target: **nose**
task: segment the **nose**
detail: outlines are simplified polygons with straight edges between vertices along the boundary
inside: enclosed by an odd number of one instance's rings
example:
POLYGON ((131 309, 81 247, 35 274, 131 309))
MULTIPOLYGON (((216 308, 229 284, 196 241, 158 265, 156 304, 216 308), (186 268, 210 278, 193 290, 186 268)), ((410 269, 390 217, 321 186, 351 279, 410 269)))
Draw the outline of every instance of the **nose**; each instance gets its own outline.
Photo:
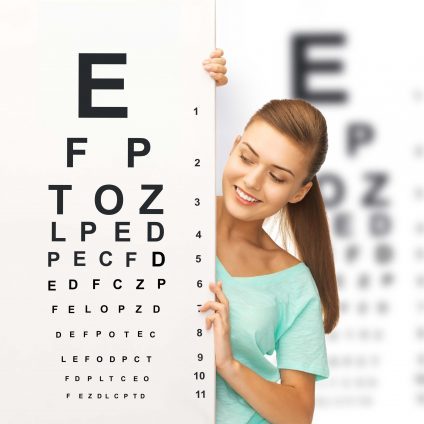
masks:
POLYGON ((260 167, 256 167, 256 168, 251 170, 250 172, 246 174, 243 180, 246 187, 246 189, 250 190, 252 195, 253 195, 257 194, 254 192, 259 192, 261 188, 262 184, 262 180, 263 176, 260 167))

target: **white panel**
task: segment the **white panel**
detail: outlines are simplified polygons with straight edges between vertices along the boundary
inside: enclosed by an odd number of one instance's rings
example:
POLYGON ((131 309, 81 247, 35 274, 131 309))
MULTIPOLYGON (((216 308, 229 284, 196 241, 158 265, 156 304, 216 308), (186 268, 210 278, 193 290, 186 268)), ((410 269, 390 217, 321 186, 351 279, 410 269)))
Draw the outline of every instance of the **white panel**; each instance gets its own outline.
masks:
MULTIPOLYGON (((117 423, 214 422, 215 398, 215 370, 212 332, 205 329, 205 315, 198 312, 197 305, 213 298, 207 283, 215 280, 215 83, 202 68, 202 61, 215 47, 215 1, 179 0, 117 1, 59 1, 9 4, 3 8, 2 24, 8 25, 8 40, 0 43, 1 52, 8 64, 1 76, 6 85, 1 101, 2 137, 1 171, 2 207, 0 323, 2 327, 0 359, 0 422, 9 424, 36 423, 117 423), (79 53, 125 54, 126 64, 93 66, 92 79, 124 79, 124 90, 93 90, 92 105, 98 107, 116 106, 127 107, 127 118, 80 117, 78 109, 79 53), (95 204, 96 192, 104 185, 115 185, 123 195, 122 209, 112 214, 100 213, 95 204), (128 138, 145 138, 151 148, 147 155, 136 157, 134 167, 128 167, 128 138), (67 138, 87 138, 87 143, 74 145, 86 153, 74 156, 74 167, 67 167, 67 138), (56 191, 48 190, 48 185, 72 185, 72 190, 64 191, 64 214, 58 213, 56 191), (148 222, 161 223, 164 237, 157 241, 148 240, 148 222), (81 241, 81 222, 94 222, 97 230, 81 241), (121 221, 122 237, 130 237, 130 241, 115 240, 115 227, 121 221), (152 266, 155 252, 162 253, 165 260, 161 266, 152 266), (52 241, 52 221, 57 223, 57 235, 66 241, 52 241), (48 267, 48 252, 57 252, 61 257, 48 267), (109 267, 100 263, 99 254, 109 252, 103 259, 113 261, 109 267), (56 280, 56 291, 48 291, 48 280, 56 280), (75 254, 84 257, 82 266, 75 265, 75 254), (163 212, 139 212, 141 206, 163 212), (77 280, 77 289, 69 289, 70 280, 77 280), (126 265, 128 251, 134 260, 126 265), (139 279, 143 279, 142 289, 136 289, 139 279), (142 185, 156 185, 155 191, 142 185), (24 28, 24 37, 15 29, 24 28), (112 286, 116 279, 121 289, 112 286)), ((102 198, 104 208, 112 209, 118 197, 108 189, 102 198)), ((160 235, 158 226, 152 226, 152 237, 160 235)))

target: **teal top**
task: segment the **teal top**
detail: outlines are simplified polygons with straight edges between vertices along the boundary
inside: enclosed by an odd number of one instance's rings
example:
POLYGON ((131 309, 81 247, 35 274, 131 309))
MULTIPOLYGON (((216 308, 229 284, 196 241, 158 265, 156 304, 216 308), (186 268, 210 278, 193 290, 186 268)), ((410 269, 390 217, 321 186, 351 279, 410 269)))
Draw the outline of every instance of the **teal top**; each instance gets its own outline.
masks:
MULTIPOLYGON (((235 359, 269 381, 276 382, 280 379, 279 368, 291 369, 304 371, 315 375, 315 380, 319 381, 329 377, 329 372, 320 298, 316 284, 308 266, 303 262, 274 273, 248 277, 233 277, 227 271, 217 256, 216 259, 216 281, 222 281, 222 289, 229 302, 230 308, 230 330, 232 351, 235 359), (264 356, 272 355, 275 350, 277 367, 264 356)), ((216 424, 247 424, 268 423, 216 372, 216 424)))

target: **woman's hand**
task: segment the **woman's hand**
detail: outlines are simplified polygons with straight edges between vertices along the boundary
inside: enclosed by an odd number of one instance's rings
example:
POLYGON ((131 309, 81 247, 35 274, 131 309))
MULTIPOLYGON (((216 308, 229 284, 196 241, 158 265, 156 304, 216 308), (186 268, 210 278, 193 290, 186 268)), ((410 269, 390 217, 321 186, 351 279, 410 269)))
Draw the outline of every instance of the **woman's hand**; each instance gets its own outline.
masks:
POLYGON ((222 290, 222 282, 218 280, 218 284, 210 283, 209 286, 210 290, 215 293, 215 301, 209 301, 200 307, 199 311, 204 312, 211 309, 216 312, 206 317, 206 328, 209 330, 213 324, 214 332, 215 358, 217 371, 219 372, 229 366, 231 366, 234 360, 232 353, 230 338, 229 303, 222 290))
POLYGON ((221 86, 227 84, 228 79, 225 75, 227 71, 225 66, 226 62, 226 58, 222 57, 224 53, 222 49, 217 48, 211 53, 209 58, 204 60, 203 63, 204 68, 216 82, 216 86, 221 86))

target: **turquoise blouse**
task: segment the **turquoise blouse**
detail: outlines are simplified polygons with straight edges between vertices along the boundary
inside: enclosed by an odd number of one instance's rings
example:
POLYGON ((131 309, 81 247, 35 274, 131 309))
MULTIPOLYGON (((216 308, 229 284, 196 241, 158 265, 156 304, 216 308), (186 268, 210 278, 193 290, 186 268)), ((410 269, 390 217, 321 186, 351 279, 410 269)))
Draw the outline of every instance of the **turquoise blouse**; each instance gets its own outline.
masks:
MULTIPOLYGON (((316 283, 307 265, 303 262, 274 273, 249 277, 233 277, 226 270, 220 260, 216 256, 216 281, 222 281, 223 291, 229 302, 230 307, 231 345, 234 358, 267 380, 276 382, 280 379, 279 368, 299 370, 314 374, 316 382, 328 378, 329 374, 325 337, 322 319, 322 308, 316 283), (277 368, 264 356, 273 354, 275 350, 277 368)), ((216 424, 247 424, 268 423, 216 372, 216 424)))

